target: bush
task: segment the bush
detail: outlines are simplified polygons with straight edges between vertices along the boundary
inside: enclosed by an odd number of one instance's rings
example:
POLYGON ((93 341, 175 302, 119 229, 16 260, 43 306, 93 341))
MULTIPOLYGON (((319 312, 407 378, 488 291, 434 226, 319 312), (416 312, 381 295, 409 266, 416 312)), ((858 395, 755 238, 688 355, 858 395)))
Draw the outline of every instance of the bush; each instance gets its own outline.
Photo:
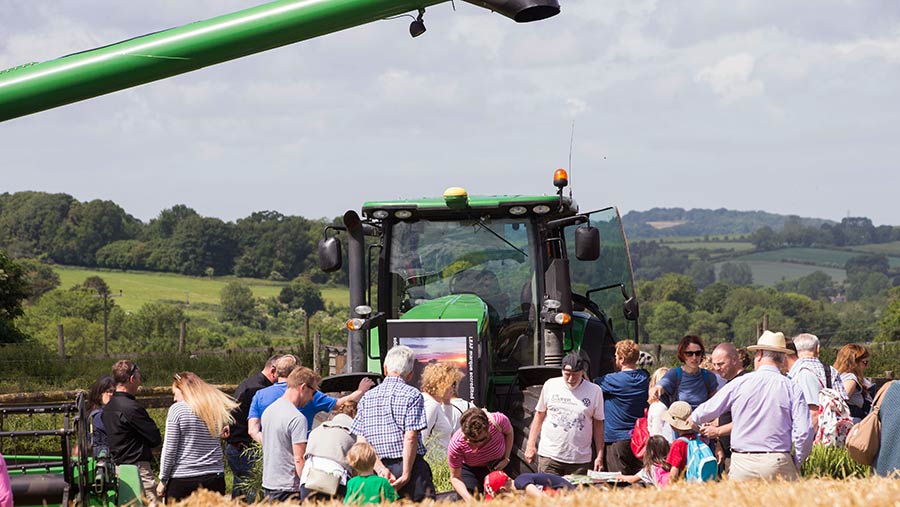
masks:
POLYGON ((863 478, 871 475, 871 470, 869 466, 862 465, 851 459, 846 448, 840 448, 815 444, 808 458, 801 464, 801 473, 804 478, 833 478, 837 479, 856 478, 863 478))

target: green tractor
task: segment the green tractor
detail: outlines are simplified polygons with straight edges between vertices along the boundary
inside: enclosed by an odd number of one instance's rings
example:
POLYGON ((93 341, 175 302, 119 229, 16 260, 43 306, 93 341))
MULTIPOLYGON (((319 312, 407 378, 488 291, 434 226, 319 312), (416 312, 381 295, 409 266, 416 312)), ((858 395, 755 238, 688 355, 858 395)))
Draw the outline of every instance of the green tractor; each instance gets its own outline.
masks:
POLYGON ((9 405, 0 407, 0 449, 7 464, 15 507, 31 506, 68 505, 111 507, 121 505, 138 505, 141 501, 141 484, 137 467, 133 465, 121 465, 116 467, 107 455, 93 457, 89 447, 89 418, 84 393, 79 393, 73 402, 39 405, 9 405), (33 450, 38 439, 56 441, 58 445, 52 452, 46 450, 42 453, 19 452, 26 449, 33 450), (34 429, 37 418, 50 419, 57 422, 56 427, 49 429, 34 429))
POLYGON ((319 246, 320 266, 326 273, 343 268, 342 243, 333 231, 346 234, 352 317, 348 322, 348 372, 323 380, 323 390, 335 391, 352 390, 360 375, 380 374, 386 350, 397 344, 409 345, 417 351, 417 374, 429 361, 455 361, 466 374, 459 395, 478 405, 507 413, 516 429, 514 465, 525 471, 524 447, 540 387, 546 379, 560 375, 561 358, 570 351, 581 350, 591 358, 590 378, 614 370, 614 343, 621 338, 636 338, 638 311, 629 252, 618 211, 612 207, 582 213, 573 199, 562 192, 568 183, 565 171, 557 170, 553 178, 558 193, 544 196, 470 196, 461 188, 449 188, 442 198, 366 202, 361 217, 354 211, 345 212, 342 226, 329 226, 319 246))

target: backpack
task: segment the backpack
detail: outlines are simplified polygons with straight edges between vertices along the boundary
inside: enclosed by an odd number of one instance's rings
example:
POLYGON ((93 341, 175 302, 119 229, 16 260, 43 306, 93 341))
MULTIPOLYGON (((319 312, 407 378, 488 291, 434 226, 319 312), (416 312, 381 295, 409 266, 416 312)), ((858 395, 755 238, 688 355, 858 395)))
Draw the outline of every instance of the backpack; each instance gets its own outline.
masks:
POLYGON ((649 439, 648 416, 648 409, 645 409, 644 416, 636 420, 632 433, 630 445, 634 456, 638 459, 643 459, 644 455, 645 455, 646 445, 649 439))
POLYGON ((715 480, 718 472, 718 464, 712 451, 708 445, 701 440, 698 435, 692 441, 682 436, 677 439, 687 442, 687 457, 684 476, 687 482, 705 482, 715 480))
MULTIPOLYGON (((683 372, 682 368, 680 366, 675 369, 675 375, 676 379, 671 396, 664 391, 660 397, 660 399, 666 406, 670 406, 672 402, 677 401, 683 372)), ((700 370, 704 384, 707 389, 707 399, 712 398, 712 393, 718 389, 718 383, 714 375, 707 369, 701 368, 700 370)))
POLYGON ((819 392, 818 399, 818 427, 815 438, 813 443, 840 448, 845 447, 848 433, 854 424, 847 403, 837 391, 832 388, 831 366, 823 363, 826 379, 826 383, 819 392))

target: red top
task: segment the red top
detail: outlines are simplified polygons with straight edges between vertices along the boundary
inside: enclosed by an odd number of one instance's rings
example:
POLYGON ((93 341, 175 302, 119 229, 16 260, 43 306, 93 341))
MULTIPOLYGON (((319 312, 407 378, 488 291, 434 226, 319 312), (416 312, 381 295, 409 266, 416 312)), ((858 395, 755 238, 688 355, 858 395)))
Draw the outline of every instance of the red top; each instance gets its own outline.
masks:
MULTIPOLYGON (((683 471, 685 468, 687 460, 688 444, 679 437, 672 442, 669 453, 666 460, 672 467, 676 467, 683 471)), ((693 440, 696 438, 696 434, 691 434, 687 435, 680 435, 680 437, 686 438, 689 440, 693 440)))

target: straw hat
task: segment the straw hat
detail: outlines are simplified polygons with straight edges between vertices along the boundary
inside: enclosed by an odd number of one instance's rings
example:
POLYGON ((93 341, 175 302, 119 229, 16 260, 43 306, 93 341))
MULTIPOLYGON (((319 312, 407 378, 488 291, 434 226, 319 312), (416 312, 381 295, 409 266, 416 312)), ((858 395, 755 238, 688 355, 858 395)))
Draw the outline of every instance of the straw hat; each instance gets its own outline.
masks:
POLYGON ((753 351, 763 350, 783 353, 788 354, 794 354, 794 352, 786 347, 786 341, 783 333, 779 332, 774 333, 766 329, 759 338, 757 344, 747 347, 748 350, 753 351))
POLYGON ((692 411, 691 407, 687 402, 681 401, 674 401, 665 413, 662 414, 663 419, 671 426, 677 430, 687 431, 693 429, 693 425, 690 419, 692 411))

